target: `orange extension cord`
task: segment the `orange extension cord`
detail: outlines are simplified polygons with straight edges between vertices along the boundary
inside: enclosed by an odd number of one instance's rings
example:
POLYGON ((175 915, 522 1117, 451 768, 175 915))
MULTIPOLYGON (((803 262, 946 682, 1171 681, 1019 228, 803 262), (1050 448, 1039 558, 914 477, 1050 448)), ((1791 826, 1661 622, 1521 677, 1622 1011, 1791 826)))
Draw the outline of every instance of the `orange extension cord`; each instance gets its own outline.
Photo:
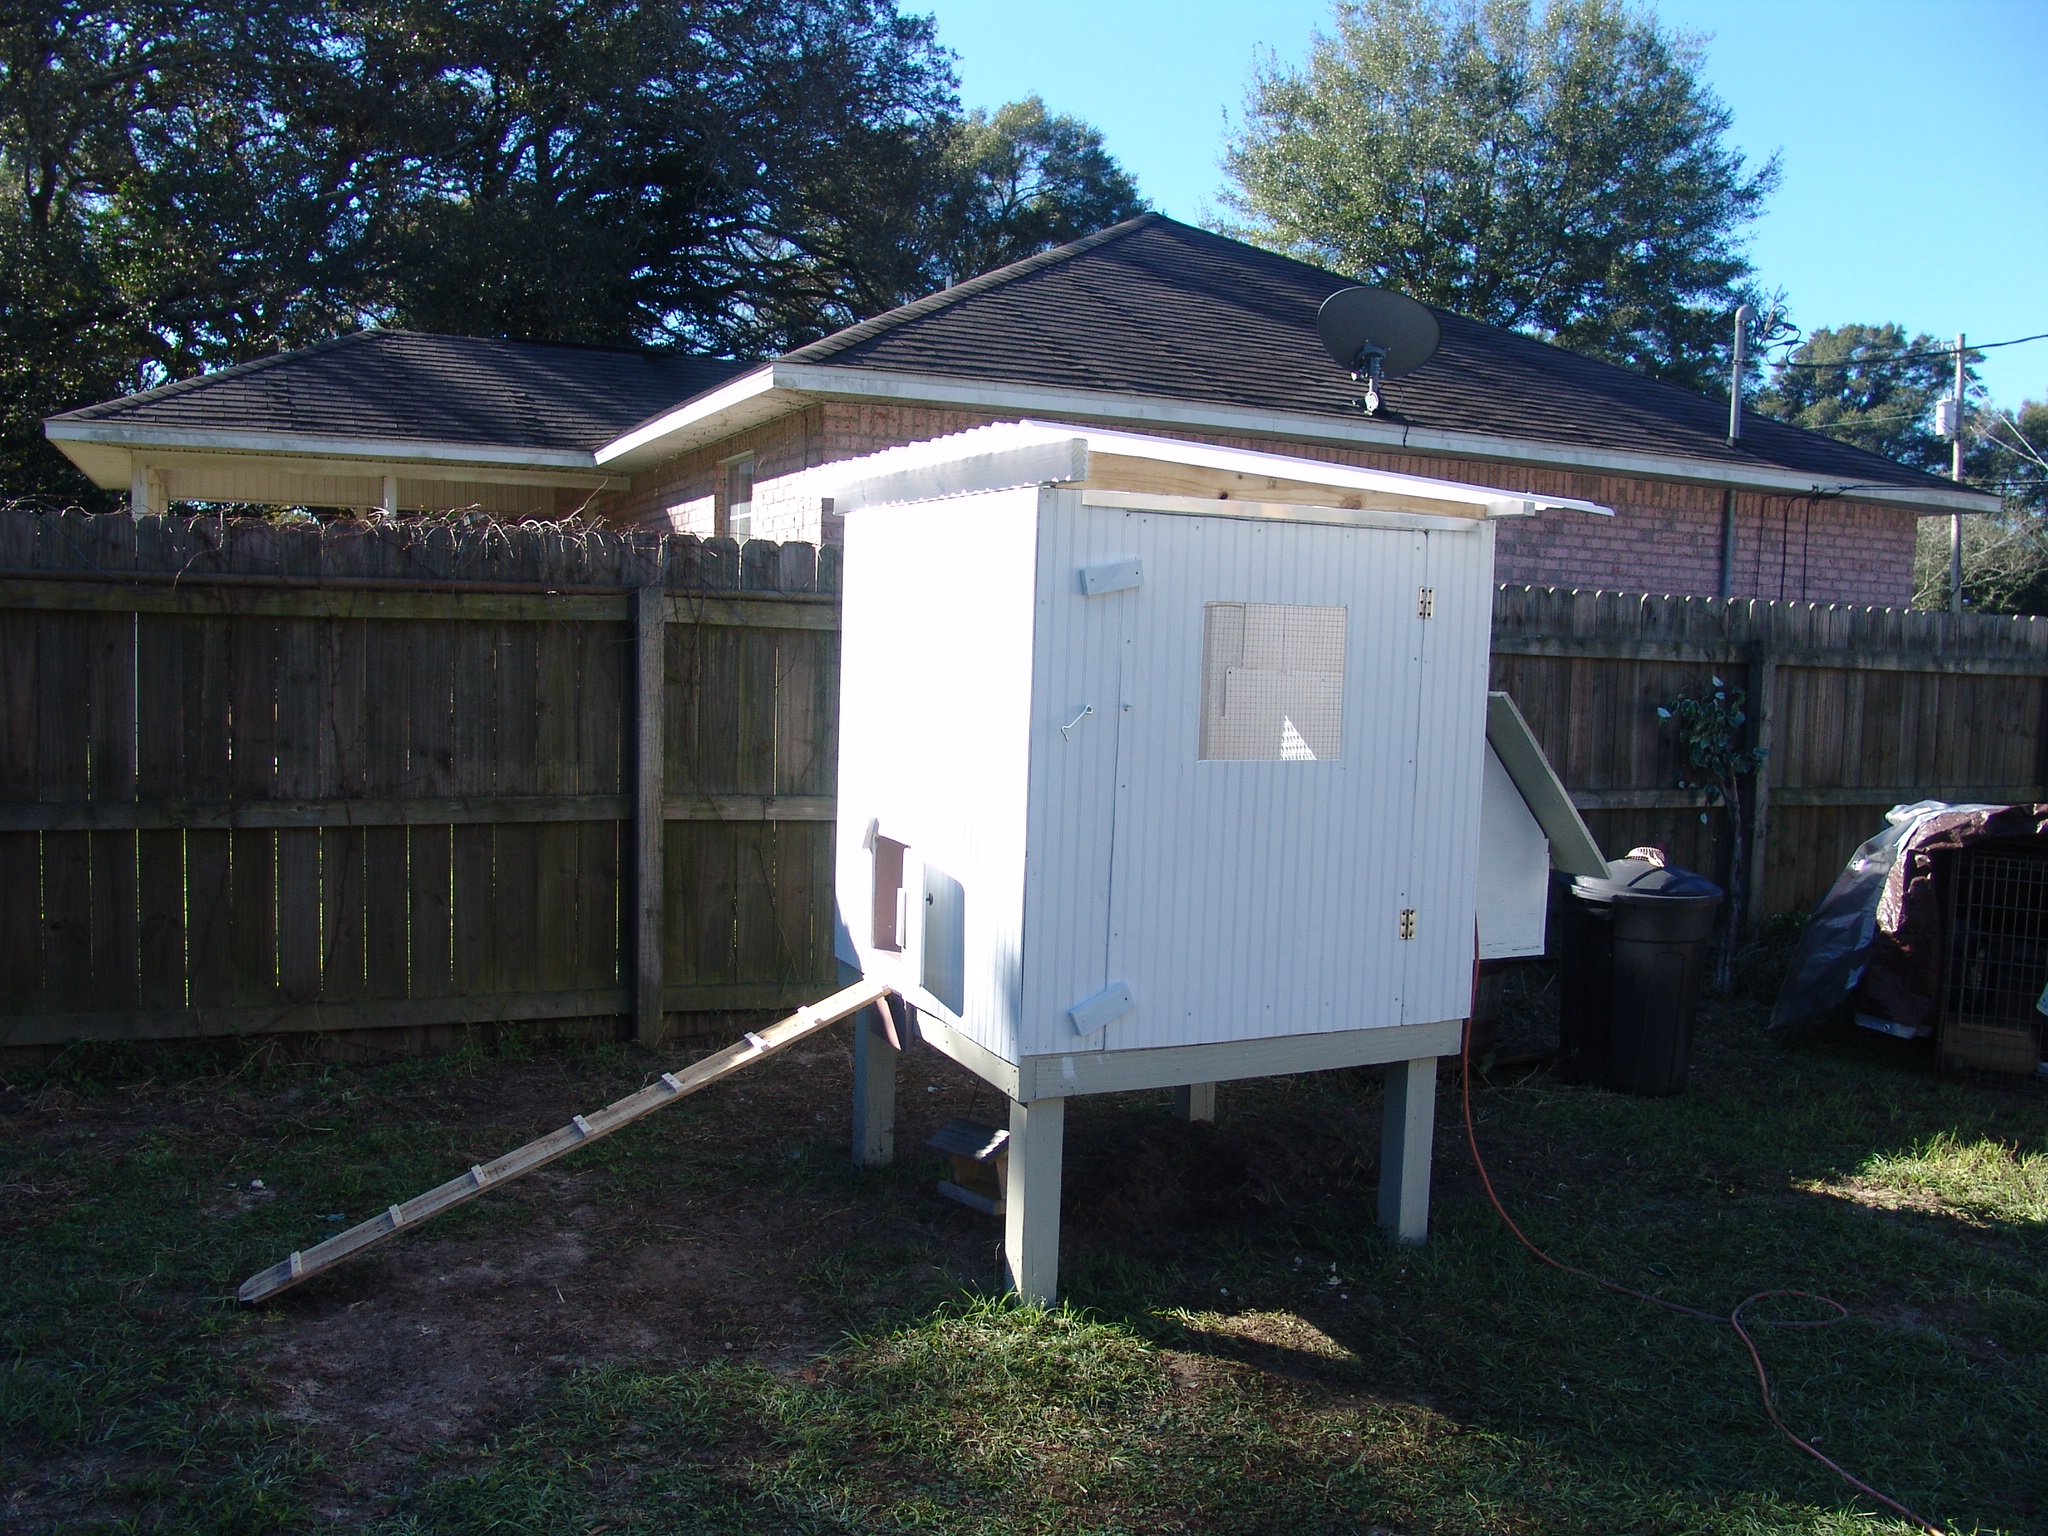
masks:
MULTIPOLYGON (((1784 1329, 1830 1327, 1848 1318, 1848 1310, 1831 1298, 1804 1291, 1770 1290, 1750 1295, 1725 1316, 1650 1295, 1556 1260, 1539 1248, 1524 1234, 1501 1203, 1480 1152, 1472 1110, 1471 1023, 1468 1017, 1461 1052, 1462 1097, 1465 1129, 1472 1158, 1490 1203, 1514 1237, 1538 1260, 1553 1268, 1591 1282, 1603 1288, 1673 1312, 1731 1326, 1748 1351, 1757 1374, 1764 1410, 1777 1430, 1798 1449, 1830 1469, 1853 1488, 1893 1510, 1930 1536, 1947 1536, 1946 1532, 1848 1472, 1790 1429, 1776 1410, 1763 1358, 1743 1318, 1744 1311, 1756 1303, 1776 1298, 1808 1299, 1834 1311, 1835 1316, 1811 1321, 1769 1321, 1762 1326, 1784 1329)), ((1478 971, 1475 963, 1475 1004, 1478 971)))

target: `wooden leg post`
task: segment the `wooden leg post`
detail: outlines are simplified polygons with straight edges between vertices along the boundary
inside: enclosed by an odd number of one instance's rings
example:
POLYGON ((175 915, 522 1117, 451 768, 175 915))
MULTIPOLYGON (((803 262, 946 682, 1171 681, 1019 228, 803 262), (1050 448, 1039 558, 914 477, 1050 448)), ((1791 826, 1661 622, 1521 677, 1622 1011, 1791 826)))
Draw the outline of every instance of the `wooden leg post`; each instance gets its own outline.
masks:
POLYGON ((1430 1057, 1388 1064, 1385 1070, 1385 1094, 1378 1206, 1378 1224, 1400 1243, 1421 1244, 1427 1236, 1438 1058, 1430 1057))
POLYGON ((1211 1082, 1181 1085, 1175 1089, 1175 1112, 1181 1118, 1188 1121, 1214 1122, 1216 1114, 1216 1084, 1211 1082))
POLYGON ((664 1031, 662 944, 664 917, 663 816, 666 590, 659 582, 640 588, 634 595, 633 615, 635 668, 634 853, 632 864, 635 899, 633 931, 635 963, 634 1035, 641 1047, 659 1047, 664 1031))
POLYGON ((875 1008, 869 1007, 856 1015, 853 1026, 854 1088, 852 1155, 856 1167, 882 1167, 893 1163, 898 1051, 882 1034, 875 1008))
POLYGON ((1005 1263, 1011 1288, 1021 1300, 1051 1306, 1058 1297, 1058 1258, 1065 1099, 1055 1097, 1011 1105, 1005 1201, 1005 1263))

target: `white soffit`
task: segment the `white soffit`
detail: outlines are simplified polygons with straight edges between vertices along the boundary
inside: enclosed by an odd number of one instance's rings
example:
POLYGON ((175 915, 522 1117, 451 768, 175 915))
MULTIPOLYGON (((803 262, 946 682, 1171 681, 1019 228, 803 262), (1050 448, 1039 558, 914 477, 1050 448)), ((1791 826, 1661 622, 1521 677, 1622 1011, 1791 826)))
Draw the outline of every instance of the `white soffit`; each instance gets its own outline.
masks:
MULTIPOLYGON (((1327 486, 1334 492, 1416 498, 1471 508, 1475 517, 1515 516, 1555 509, 1611 515, 1611 509, 1580 500, 1489 489, 1461 483, 1177 439, 1027 420, 983 427, 813 469, 804 475, 807 490, 833 497, 838 510, 1038 485, 1074 483, 1088 479, 1092 454, 1209 469, 1248 477, 1327 486)), ((1241 499, 1221 500, 1151 493, 1090 490, 1087 498, 1104 505, 1146 506, 1189 514, 1346 521, 1380 521, 1388 514, 1241 499)), ((1463 518, 1427 518, 1404 514, 1413 523, 1451 527, 1467 521, 1463 518)))
POLYGON ((868 370, 830 364, 773 362, 655 418, 596 451, 596 463, 635 472, 819 399, 847 399, 985 410, 1025 417, 1060 415, 1137 425, 1270 436, 1356 448, 1429 452, 1523 465, 1714 485, 1778 494, 1848 496, 1861 502, 1906 506, 1922 514, 1998 512, 2001 500, 1976 491, 1851 484, 1767 465, 1722 463, 1673 455, 1595 448, 1478 433, 1416 428, 1361 416, 1352 421, 1322 415, 1097 391, 868 370))
POLYGON ((651 418, 595 451, 594 463, 628 472, 642 469, 787 412, 804 402, 778 381, 777 366, 770 363, 651 418))
POLYGON ((72 458, 72 444, 99 446, 149 460, 153 453, 218 453, 222 455, 283 455, 297 459, 357 459, 452 467, 496 465, 515 469, 565 469, 590 475, 597 463, 581 449, 505 449, 480 442, 413 442, 404 438, 347 438, 311 432, 211 432, 197 428, 170 428, 123 422, 43 422, 43 434, 72 458))
POLYGON ((1565 873, 1603 878, 1609 873, 1604 856, 1511 696, 1503 692, 1488 692, 1487 741, 1548 838, 1553 866, 1565 873))

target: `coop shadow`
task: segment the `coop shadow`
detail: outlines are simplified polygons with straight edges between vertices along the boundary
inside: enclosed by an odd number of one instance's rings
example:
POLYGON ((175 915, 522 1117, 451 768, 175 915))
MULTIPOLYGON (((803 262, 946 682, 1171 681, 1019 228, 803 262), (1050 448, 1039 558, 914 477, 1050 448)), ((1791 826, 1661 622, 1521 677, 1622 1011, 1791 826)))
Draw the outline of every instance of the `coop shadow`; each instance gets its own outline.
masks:
MULTIPOLYGON (((1559 1432, 1592 1416, 1631 1423, 1655 1438, 1635 1385, 1669 1370, 1662 1348, 1678 1347, 1714 1383, 1741 1364, 1726 1330, 1652 1313, 1585 1288, 1585 1309, 1629 1324, 1598 1347, 1615 1357, 1613 1382, 1574 1380, 1579 1396, 1533 1407, 1499 1400, 1500 1362, 1561 1347, 1538 1314, 1517 1310, 1515 1293, 1541 1291, 1557 1305, 1585 1283, 1545 1272, 1499 1232, 1462 1150, 1454 1100, 1441 1108, 1437 1170, 1438 1232, 1419 1253, 1387 1245, 1375 1232, 1379 1093, 1375 1086, 1332 1074, 1274 1106, 1214 1126, 1184 1123, 1140 1096, 1073 1107, 1067 1191, 1069 1296, 1080 1306, 1147 1338, 1169 1354, 1169 1369, 1248 1369, 1297 1384, 1328 1405, 1412 1404, 1470 1429, 1515 1438, 1559 1432), (1392 1280, 1402 1262, 1429 1273, 1421 1286, 1392 1280), (1344 1279, 1326 1285, 1320 1271, 1334 1258, 1344 1279)), ((2048 1212, 2022 1210, 2014 1221, 1938 1199, 1886 1195, 1943 1136, 1971 1156, 2001 1143, 1968 1097, 1942 1091, 1913 1104, 1894 1136, 1842 1154, 1839 1144, 1791 1150, 1740 1192, 1764 1251, 1664 1269, 1613 1278, 1712 1307, 1779 1283, 1824 1292, 1846 1285, 1854 1345, 1842 1366, 1879 1393, 1892 1361, 1948 1376, 2048 1348, 2048 1313, 2019 1295, 1989 1304, 1969 1286, 1944 1303, 1914 1284, 1969 1251, 1987 1262, 2038 1266, 2048 1249, 2048 1212)), ((1668 1192, 1644 1193, 1644 1216, 1659 1221, 1710 1213, 1677 1210, 1668 1192)), ((1525 1217, 1542 1208, 1516 1177, 1501 1191, 1511 1213, 1525 1217)), ((1748 1452, 1710 1434, 1699 1455, 1732 1464, 1748 1452)), ((1788 1469, 1785 1487, 1825 1500, 1829 1492, 1788 1469)), ((1559 1389, 1531 1365, 1526 1391, 1539 1399, 1559 1389)), ((1669 1471, 1673 1488, 1688 1484, 1705 1464, 1669 1471)), ((1614 1190, 1596 1200, 1609 1222, 1626 1212, 1607 1203, 1614 1190)), ((1804 1406, 1833 1415, 1841 1403, 1809 1399, 1804 1406)), ((1668 1115, 1676 1101, 1629 1103, 1668 1115)))

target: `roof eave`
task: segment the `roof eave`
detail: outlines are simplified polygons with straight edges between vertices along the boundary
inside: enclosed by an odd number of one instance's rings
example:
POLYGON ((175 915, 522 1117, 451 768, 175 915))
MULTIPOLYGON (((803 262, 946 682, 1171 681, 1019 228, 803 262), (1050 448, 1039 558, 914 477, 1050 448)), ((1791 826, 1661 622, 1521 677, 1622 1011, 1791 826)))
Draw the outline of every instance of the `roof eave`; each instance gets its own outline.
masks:
POLYGON ((496 446, 450 442, 357 438, 315 433, 281 433, 160 427, 144 424, 55 417, 44 421, 44 435, 104 489, 126 487, 130 467, 137 458, 147 459, 151 452, 202 453, 407 464, 449 469, 514 469, 538 472, 557 471, 587 479, 598 467, 591 451, 496 446))
POLYGON ((649 419, 595 450, 593 463, 616 472, 636 472, 779 416, 805 402, 780 381, 780 372, 792 365, 771 363, 747 372, 649 419))
POLYGON ((1779 494, 1852 494, 1856 500, 1899 506, 1923 515, 1997 512, 2003 503, 1986 493, 1853 482, 1788 469, 1417 427, 1369 419, 1337 420, 1327 416, 1109 392, 861 369, 842 364, 776 361, 684 404, 596 451, 597 464, 631 472, 710 444, 801 405, 824 399, 872 399, 1038 416, 1065 416, 1140 427, 1210 429, 1322 444, 1441 453, 1476 459, 1718 486, 1779 494))

